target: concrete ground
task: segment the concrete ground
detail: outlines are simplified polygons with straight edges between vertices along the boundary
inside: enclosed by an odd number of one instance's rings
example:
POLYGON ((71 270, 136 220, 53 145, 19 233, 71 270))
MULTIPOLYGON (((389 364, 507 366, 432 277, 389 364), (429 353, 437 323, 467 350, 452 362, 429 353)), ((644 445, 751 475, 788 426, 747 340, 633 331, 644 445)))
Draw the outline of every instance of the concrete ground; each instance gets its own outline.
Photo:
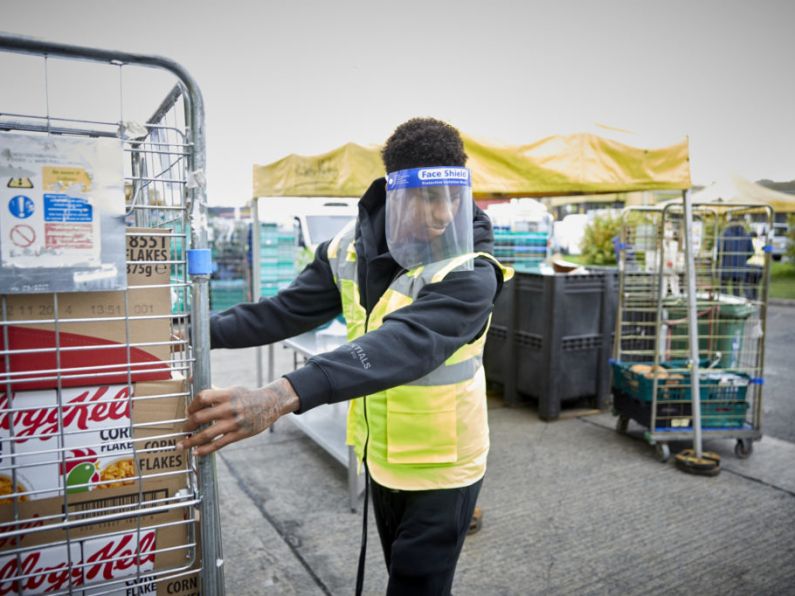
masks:
MULTIPOLYGON (((628 436, 616 434, 611 414, 581 416, 565 411, 562 420, 546 424, 538 419, 532 406, 506 408, 498 395, 490 397, 491 450, 488 470, 479 502, 484 511, 483 529, 466 540, 453 588, 456 595, 517 594, 795 594, 795 443, 768 436, 756 444, 752 458, 738 461, 733 454, 734 440, 715 440, 705 446, 722 454, 722 474, 713 478, 690 476, 656 460, 653 449, 641 439, 641 429, 632 425, 628 436)), ((273 431, 225 448, 218 456, 227 594, 349 594, 353 592, 363 516, 349 512, 346 469, 297 429, 288 418, 281 420, 273 431)), ((213 352, 213 377, 215 385, 255 384, 254 350, 222 351, 213 352)), ((365 593, 384 594, 387 577, 371 512, 369 523, 365 593)), ((293 367, 290 352, 277 347, 277 371, 293 367)))

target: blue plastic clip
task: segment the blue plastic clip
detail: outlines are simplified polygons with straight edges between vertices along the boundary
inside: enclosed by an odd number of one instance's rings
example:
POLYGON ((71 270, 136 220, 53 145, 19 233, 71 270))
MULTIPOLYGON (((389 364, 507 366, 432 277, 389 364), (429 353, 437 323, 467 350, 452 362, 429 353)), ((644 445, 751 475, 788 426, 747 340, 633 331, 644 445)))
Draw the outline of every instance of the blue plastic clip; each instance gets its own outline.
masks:
POLYGON ((189 249, 187 253, 188 274, 192 276, 197 275, 210 275, 212 271, 212 266, 211 249, 189 249))
POLYGON ((772 252, 773 250, 773 245, 769 244, 767 244, 763 246, 763 252, 768 253, 772 252))
POLYGON ((764 378, 760 377, 751 377, 749 381, 752 384, 760 385, 764 385, 764 378))

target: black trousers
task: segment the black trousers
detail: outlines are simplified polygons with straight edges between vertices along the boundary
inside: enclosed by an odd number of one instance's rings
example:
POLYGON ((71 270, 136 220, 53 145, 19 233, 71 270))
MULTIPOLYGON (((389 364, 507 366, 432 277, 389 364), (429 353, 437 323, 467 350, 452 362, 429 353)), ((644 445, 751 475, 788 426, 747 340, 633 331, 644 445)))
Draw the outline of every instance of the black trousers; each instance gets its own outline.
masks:
POLYGON ((477 500, 482 480, 464 488, 420 491, 398 491, 381 486, 371 479, 372 504, 389 576, 387 595, 446 595, 450 593, 456 566, 477 500))

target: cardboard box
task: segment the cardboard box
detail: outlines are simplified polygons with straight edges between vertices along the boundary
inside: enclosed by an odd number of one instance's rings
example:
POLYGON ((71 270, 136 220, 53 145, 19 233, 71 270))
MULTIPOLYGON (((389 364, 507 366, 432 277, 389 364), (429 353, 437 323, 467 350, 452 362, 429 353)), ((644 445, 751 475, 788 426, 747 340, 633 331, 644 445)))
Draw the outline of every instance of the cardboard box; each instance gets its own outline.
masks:
POLYGON ((190 545, 190 527, 194 522, 187 523, 181 520, 192 519, 177 509, 169 514, 155 519, 138 527, 117 528, 99 535, 76 537, 72 535, 68 541, 38 545, 14 553, 0 554, 0 594, 14 593, 39 594, 69 590, 71 578, 72 593, 87 596, 98 594, 189 594, 198 592, 191 589, 191 577, 186 577, 184 581, 163 579, 195 566, 196 549, 190 545))
POLYGON ((201 530, 199 516, 196 512, 191 528, 196 545, 195 549, 189 554, 193 556, 193 563, 190 570, 182 570, 175 568, 171 571, 160 575, 148 583, 149 592, 141 590, 140 583, 128 582, 128 588, 132 585, 133 591, 119 592, 119 596, 127 596, 131 594, 144 594, 151 593, 160 596, 200 596, 202 592, 200 574, 202 567, 202 551, 200 542, 201 530))
POLYGON ((194 525, 194 509, 188 484, 188 455, 173 450, 180 435, 187 400, 185 379, 133 384, 131 397, 127 384, 63 389, 59 408, 57 390, 14 393, 10 398, 0 391, 0 479, 4 490, 11 491, 11 470, 16 468, 17 496, 0 496, 0 594, 23 590, 27 595, 68 589, 70 575, 75 594, 163 594, 186 596, 197 593, 198 577, 189 573, 195 554, 187 527, 194 525), (106 472, 117 470, 120 461, 126 464, 121 470, 128 476, 108 478, 106 472), (72 477, 81 466, 88 471, 79 478, 72 477))
MULTIPOLYGON (((110 594, 114 596, 128 596, 146 594, 155 594, 159 596, 201 596, 201 590, 200 572, 202 568, 201 549, 200 541, 201 531, 198 512, 187 529, 189 538, 192 534, 195 548, 181 549, 180 553, 184 555, 167 568, 161 568, 154 573, 135 579, 130 579, 121 587, 110 594)), ((111 588, 105 587, 103 595, 111 588)), ((86 591, 86 596, 92 592, 86 591)))
POLYGON ((141 477, 145 483, 148 478, 169 475, 186 476, 172 473, 187 471, 187 456, 174 450, 186 411, 186 387, 183 378, 166 381, 143 382, 132 385, 132 396, 128 385, 111 385, 63 389, 59 397, 55 389, 15 393, 10 398, 0 389, 0 521, 11 519, 1 504, 10 504, 16 498, 22 506, 29 501, 75 495, 86 492, 134 485, 136 478, 141 477), (16 491, 12 486, 16 475, 16 491))
POLYGON ((0 553, 10 551, 57 544, 68 539, 73 540, 136 529, 140 521, 141 527, 173 523, 190 518, 193 507, 186 504, 192 493, 186 487, 184 478, 176 477, 152 478, 141 484, 136 481, 134 485, 99 491, 86 492, 61 498, 56 498, 25 502, 17 504, 18 520, 13 522, 13 508, 7 504, 2 506, 4 520, 0 525, 0 553), (65 525, 68 518, 69 524, 68 534, 65 525))
MULTIPOLYGON (((150 594, 158 596, 201 596, 200 579, 201 564, 198 560, 194 569, 190 571, 180 571, 176 569, 172 573, 167 570, 162 573, 142 577, 138 580, 132 579, 125 582, 124 586, 109 593, 109 588, 97 589, 102 595, 119 596, 128 596, 150 594)), ((86 591, 85 595, 93 596, 94 592, 86 591)))
MULTIPOLYGON (((6 320, 9 350, 52 349, 44 352, 12 353, 10 357, 10 374, 6 376, 6 358, 0 358, 0 385, 11 380, 14 390, 44 389, 56 387, 60 378, 62 388, 100 383, 127 383, 129 369, 133 381, 165 379, 169 377, 170 345, 131 346, 128 353, 128 344, 170 341, 171 296, 169 287, 169 264, 156 264, 169 260, 169 237, 141 228, 131 228, 127 237, 127 256, 128 290, 113 292, 86 292, 57 294, 58 338, 53 321, 56 311, 54 294, 18 294, 6 296, 7 304, 6 320), (93 320, 104 317, 119 317, 114 320, 93 320), (164 287, 140 287, 158 284, 164 287), (141 318, 159 315, 163 318, 141 318)), ((0 332, 0 349, 6 349, 4 335, 0 332)))

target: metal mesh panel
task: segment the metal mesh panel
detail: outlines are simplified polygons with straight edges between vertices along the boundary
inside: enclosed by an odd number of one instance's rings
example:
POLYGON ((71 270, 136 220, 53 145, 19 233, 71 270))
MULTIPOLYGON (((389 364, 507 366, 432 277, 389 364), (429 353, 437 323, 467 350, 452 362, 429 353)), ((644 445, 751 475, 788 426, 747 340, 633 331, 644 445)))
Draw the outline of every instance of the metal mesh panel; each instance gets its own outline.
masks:
MULTIPOLYGON (((207 336, 188 329, 189 314, 197 308, 195 282, 188 270, 187 255, 201 223, 191 189, 204 184, 195 168, 198 148, 190 128, 199 126, 191 109, 192 98, 180 81, 153 112, 148 122, 124 122, 121 108, 118 121, 64 118, 49 113, 50 100, 31 99, 31 106, 45 106, 44 113, 0 113, 0 131, 44 137, 119 138, 123 141, 126 220, 127 289, 123 291, 0 295, 0 555, 0 593, 108 594, 153 592, 175 594, 198 593, 201 536, 196 511, 203 498, 198 461, 175 449, 194 389, 190 379, 210 373, 197 359, 196 335, 207 336)), ((80 48, 60 46, 48 50, 63 56, 106 62, 105 67, 118 70, 121 81, 129 64, 158 62, 120 54, 118 61, 80 48)), ((48 49, 3 36, 0 40, 0 50, 41 54, 48 49)), ((56 65, 50 59, 44 77, 51 76, 56 65)))

